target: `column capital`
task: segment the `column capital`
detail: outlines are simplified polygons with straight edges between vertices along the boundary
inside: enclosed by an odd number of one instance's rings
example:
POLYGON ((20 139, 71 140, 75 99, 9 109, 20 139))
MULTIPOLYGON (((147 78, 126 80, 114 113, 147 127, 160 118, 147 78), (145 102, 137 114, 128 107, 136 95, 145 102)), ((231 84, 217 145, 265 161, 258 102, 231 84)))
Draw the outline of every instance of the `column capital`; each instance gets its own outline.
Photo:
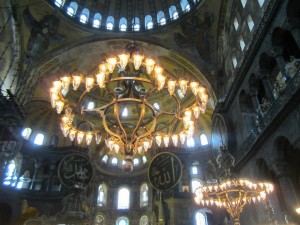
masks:
POLYGON ((273 46, 271 53, 273 57, 274 55, 274 57, 281 56, 283 53, 283 47, 281 46, 273 46))

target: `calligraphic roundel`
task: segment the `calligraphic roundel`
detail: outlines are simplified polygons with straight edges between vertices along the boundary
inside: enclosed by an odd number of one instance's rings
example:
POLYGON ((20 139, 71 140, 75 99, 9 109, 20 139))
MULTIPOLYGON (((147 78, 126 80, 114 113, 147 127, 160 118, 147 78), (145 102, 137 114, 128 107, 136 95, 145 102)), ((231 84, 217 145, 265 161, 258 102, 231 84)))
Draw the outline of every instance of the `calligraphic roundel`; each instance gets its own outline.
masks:
POLYGON ((61 161, 58 168, 58 175, 60 179, 63 184, 70 188, 81 189, 85 188, 86 184, 87 186, 91 180, 93 176, 93 169, 89 159, 86 157, 80 154, 72 154, 65 156, 61 161))
POLYGON ((167 152, 162 152, 164 153, 160 153, 153 158, 150 164, 148 173, 148 177, 150 182, 154 188, 161 191, 165 191, 170 189, 174 187, 178 182, 180 180, 182 173, 182 167, 180 159, 175 155, 171 153, 167 152))

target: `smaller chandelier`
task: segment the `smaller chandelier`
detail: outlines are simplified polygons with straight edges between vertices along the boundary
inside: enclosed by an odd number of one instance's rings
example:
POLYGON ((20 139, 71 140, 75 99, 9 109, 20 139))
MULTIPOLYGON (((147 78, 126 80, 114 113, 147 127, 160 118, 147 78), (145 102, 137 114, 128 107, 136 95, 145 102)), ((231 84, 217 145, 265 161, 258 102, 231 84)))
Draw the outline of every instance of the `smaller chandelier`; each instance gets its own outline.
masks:
POLYGON ((230 173, 230 169, 234 164, 234 160, 231 154, 227 150, 225 146, 220 147, 221 154, 217 158, 217 163, 219 164, 220 168, 224 169, 225 174, 226 178, 219 182, 212 182, 212 184, 208 184, 195 190, 195 195, 194 199, 196 204, 204 206, 215 206, 225 208, 234 220, 234 225, 240 225, 239 219, 243 209, 246 204, 251 202, 256 203, 266 199, 267 195, 271 193, 274 188, 272 183, 266 182, 255 182, 248 179, 240 178, 232 178, 230 173))
POLYGON ((132 42, 127 45, 124 51, 116 56, 107 57, 105 61, 98 66, 98 72, 89 75, 75 74, 67 74, 54 81, 50 92, 52 108, 56 108, 57 114, 63 114, 61 118, 61 128, 65 137, 69 136, 71 142, 76 138, 78 145, 84 141, 89 146, 93 139, 98 145, 104 138, 106 146, 112 151, 119 152, 126 156, 131 156, 137 153, 145 152, 152 147, 152 143, 156 142, 157 146, 163 146, 168 147, 171 142, 175 145, 184 144, 186 139, 193 136, 195 129, 196 121, 201 114, 205 112, 208 99, 205 88, 196 81, 190 81, 186 78, 182 77, 177 78, 169 73, 151 57, 145 56, 138 43, 132 42), (152 102, 166 100, 166 106, 170 110, 159 110, 152 102), (85 104, 89 100, 95 103, 95 108, 87 108, 85 104), (178 90, 186 98, 182 99, 178 94, 178 90), (128 117, 124 117, 124 112, 131 113, 128 117), (72 90, 69 89, 72 84, 72 90))

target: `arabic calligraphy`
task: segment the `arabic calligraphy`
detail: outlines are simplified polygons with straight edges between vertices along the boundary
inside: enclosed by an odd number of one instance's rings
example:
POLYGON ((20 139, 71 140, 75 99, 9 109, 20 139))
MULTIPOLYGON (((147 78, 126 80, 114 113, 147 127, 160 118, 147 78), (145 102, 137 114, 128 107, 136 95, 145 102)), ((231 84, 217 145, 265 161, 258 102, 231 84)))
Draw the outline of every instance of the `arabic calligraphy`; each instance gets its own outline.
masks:
POLYGON ((154 188, 158 189, 159 190, 166 190, 170 189, 176 185, 181 177, 182 169, 181 163, 177 156, 171 153, 161 153, 156 156, 152 161, 149 168, 149 179, 154 188))
POLYGON ((69 187, 82 188, 84 188, 90 181, 92 179, 93 171, 92 167, 90 163, 89 159, 79 154, 71 154, 73 155, 66 156, 61 162, 58 170, 59 176, 63 184, 64 184, 69 187))

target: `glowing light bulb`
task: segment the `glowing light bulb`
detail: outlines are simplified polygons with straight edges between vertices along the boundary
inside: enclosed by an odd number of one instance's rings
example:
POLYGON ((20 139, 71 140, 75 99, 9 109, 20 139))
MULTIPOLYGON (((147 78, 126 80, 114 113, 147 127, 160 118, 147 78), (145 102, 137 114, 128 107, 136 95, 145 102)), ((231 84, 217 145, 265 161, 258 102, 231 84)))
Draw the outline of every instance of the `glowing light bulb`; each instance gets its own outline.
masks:
POLYGON ((82 141, 85 133, 80 131, 77 133, 77 143, 80 144, 81 144, 82 141))
POLYGON ((183 79, 180 79, 179 82, 180 90, 181 90, 183 95, 185 95, 186 94, 188 81, 183 79))
POLYGON ((177 147, 178 141, 178 134, 174 134, 172 136, 171 135, 172 141, 175 147, 177 147))
POLYGON ((162 140, 162 136, 158 134, 155 138, 155 140, 158 146, 161 146, 162 140))
POLYGON ((107 69, 109 73, 112 73, 114 70, 115 66, 117 62, 117 61, 116 57, 110 57, 106 59, 107 65, 107 69))
POLYGON ((166 134, 163 138, 163 140, 165 147, 168 147, 169 143, 169 136, 167 135, 166 134))
POLYGON ((184 145, 186 139, 186 135, 185 132, 181 132, 179 135, 179 138, 182 145, 184 145))
POLYGON ((69 133, 69 137, 71 141, 74 141, 76 134, 76 130, 74 129, 70 129, 69 133))
POLYGON ((176 80, 169 80, 168 83, 168 90, 171 96, 172 94, 173 96, 173 94, 175 90, 176 84, 176 80))
POLYGON ((118 55, 120 62, 120 67, 124 70, 125 70, 130 56, 131 55, 127 52, 123 52, 125 53, 122 53, 118 55))
POLYGON ((155 61, 151 58, 147 58, 145 61, 147 74, 151 75, 149 74, 151 74, 153 70, 155 65, 155 61))
POLYGON ((93 135, 91 132, 88 132, 86 135, 86 144, 89 145, 90 145, 91 141, 92 141, 93 135))
POLYGON ((89 92, 90 92, 91 88, 93 88, 94 84, 94 78, 92 77, 86 77, 85 80, 86 91, 89 92))
POLYGON ((192 91, 195 96, 197 95, 199 87, 199 83, 194 81, 192 82, 190 82, 190 86, 192 91))
POLYGON ((198 119, 200 115, 200 107, 196 105, 192 107, 195 118, 198 119))
POLYGON ((164 86, 166 78, 165 76, 161 74, 157 74, 156 79, 157 77, 158 89, 159 90, 161 90, 164 86))
POLYGON ((107 68, 107 67, 106 63, 102 63, 98 66, 99 72, 99 73, 103 72, 105 75, 107 68))
POLYGON ((68 91, 71 80, 71 77, 69 76, 64 76, 60 78, 61 80, 62 88, 66 91, 68 91))
POLYGON ((99 88, 104 88, 105 86, 105 74, 103 71, 101 72, 100 73, 96 75, 97 84, 99 85, 99 88))
POLYGON ((83 79, 81 75, 74 75, 72 76, 73 80, 72 78, 73 90, 75 90, 76 91, 80 85, 82 80, 83 79))
POLYGON ((59 100, 57 101, 56 102, 56 109, 58 114, 60 114, 62 111, 65 104, 63 101, 59 100))
POLYGON ((133 55, 134 65, 135 70, 138 70, 140 67, 142 63, 143 58, 144 60, 144 55, 140 53, 136 52, 138 53, 134 53, 133 55))
POLYGON ((97 133, 95 135, 95 140, 97 145, 100 144, 102 138, 101 134, 97 133))

